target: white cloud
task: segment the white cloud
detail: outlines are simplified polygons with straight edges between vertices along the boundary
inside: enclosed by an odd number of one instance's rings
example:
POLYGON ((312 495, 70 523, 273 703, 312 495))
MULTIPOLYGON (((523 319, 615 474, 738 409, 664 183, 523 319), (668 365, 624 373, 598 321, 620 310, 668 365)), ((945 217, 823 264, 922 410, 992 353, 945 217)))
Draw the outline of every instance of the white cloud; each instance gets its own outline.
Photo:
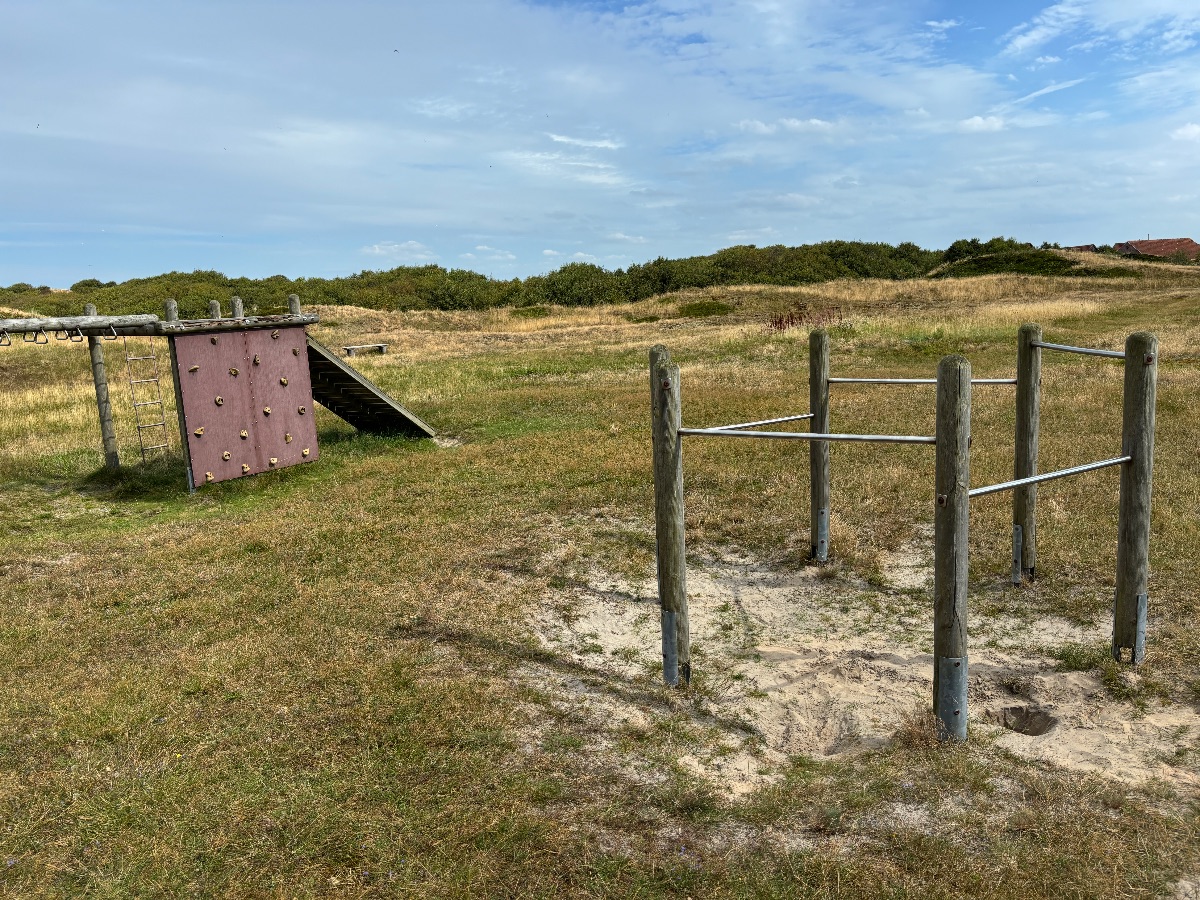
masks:
POLYGON ((360 248, 362 252, 368 255, 386 258, 393 261, 410 262, 433 262, 438 258, 437 254, 420 242, 410 240, 401 243, 390 241, 384 241, 360 248))
POLYGON ((802 119, 785 117, 769 123, 756 119, 746 119, 738 122, 736 127, 745 132, 760 135, 773 135, 781 130, 794 133, 803 132, 819 132, 828 131, 833 128, 833 123, 828 121, 817 118, 802 119))
POLYGON ((1062 61, 1062 58, 1057 56, 1038 56, 1035 62, 1042 65, 1048 65, 1057 63, 1062 61))
POLYGON ((593 255, 580 251, 573 254, 571 258, 576 260, 596 263, 598 258, 593 255))
POLYGON ((959 130, 970 133, 995 132, 1003 130, 1005 126, 1004 120, 996 116, 990 116, 984 117, 978 115, 959 121, 959 130))
POLYGON ((936 32, 945 32, 961 25, 961 20, 951 19, 944 20, 926 21, 925 26, 936 32))
POLYGON ((1016 55, 1026 52, 1051 41, 1071 31, 1085 20, 1085 5, 1077 0, 1066 0, 1044 10, 1030 22, 1018 26, 1007 34, 1008 43, 1004 49, 1005 53, 1016 55))
MULTIPOLYGON (((508 251, 481 244, 473 248, 480 254, 482 254, 482 258, 491 261, 511 261, 517 259, 516 255, 508 251)), ((475 253, 467 253, 461 255, 465 258, 477 258, 475 253)))
POLYGON ((557 257, 562 255, 560 251, 558 251, 551 249, 542 249, 542 255, 546 257, 557 257))
POLYGON ((1081 78, 1061 83, 1055 83, 1026 95, 1012 102, 1015 104, 1023 103, 1032 99, 1076 86, 1084 82, 1085 79, 1081 78))
POLYGON ((1188 123, 1171 132, 1171 137, 1176 140, 1196 141, 1200 141, 1200 124, 1194 123, 1188 123))
POLYGON ((589 140, 570 137, 553 133, 547 133, 548 137, 555 142, 587 148, 608 149, 612 150, 619 149, 624 145, 619 142, 609 139, 595 140, 589 140))
POLYGON ((634 236, 625 234, 621 232, 614 232, 608 236, 610 239, 638 244, 644 244, 648 242, 647 238, 640 236, 634 236))

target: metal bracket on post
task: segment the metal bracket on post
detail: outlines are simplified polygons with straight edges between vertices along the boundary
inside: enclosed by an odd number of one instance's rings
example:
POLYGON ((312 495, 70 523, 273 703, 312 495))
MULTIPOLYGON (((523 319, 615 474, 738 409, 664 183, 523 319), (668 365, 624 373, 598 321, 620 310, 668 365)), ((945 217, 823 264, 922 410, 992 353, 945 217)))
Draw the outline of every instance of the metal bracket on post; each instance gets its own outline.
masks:
POLYGON ((1136 596, 1136 617, 1134 647, 1118 646, 1115 641, 1112 648, 1112 656, 1116 662, 1137 665, 1143 661, 1145 653, 1146 629, 1146 623, 1148 607, 1148 593, 1141 593, 1136 596), (1130 653, 1130 659, 1121 658, 1127 649, 1130 653))
POLYGON ((678 630, 678 613, 664 608, 661 612, 661 626, 664 681, 667 686, 674 687, 678 685, 680 675, 679 668, 677 634, 678 630))
POLYGON ((967 737, 967 683, 968 663, 966 657, 943 657, 937 659, 938 691, 936 714, 940 724, 940 738, 965 741, 967 737))
POLYGON ((1021 525, 1013 525, 1012 550, 1013 555, 1012 564, 1011 581, 1013 585, 1020 585, 1022 582, 1022 556, 1023 530, 1021 525))
POLYGON ((830 511, 829 507, 822 507, 817 512, 817 531, 813 545, 814 551, 813 555, 815 562, 824 563, 828 561, 829 545, 829 525, 830 511))

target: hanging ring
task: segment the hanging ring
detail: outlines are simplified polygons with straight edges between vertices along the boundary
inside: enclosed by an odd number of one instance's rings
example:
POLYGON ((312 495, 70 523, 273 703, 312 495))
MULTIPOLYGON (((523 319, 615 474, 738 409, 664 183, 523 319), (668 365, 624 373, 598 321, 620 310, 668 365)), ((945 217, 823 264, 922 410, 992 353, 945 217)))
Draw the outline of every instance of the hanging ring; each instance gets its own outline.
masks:
POLYGON ((79 328, 76 328, 73 334, 67 334, 71 342, 79 343, 84 341, 84 336, 82 332, 79 328))
POLYGON ((34 335, 34 342, 37 344, 49 344, 49 338, 44 329, 39 329, 34 335))
POLYGON ((103 340, 109 341, 116 340, 118 336, 115 330, 115 326, 111 325, 109 327, 110 334, 103 335, 103 340))
POLYGON ((60 329, 56 329, 53 333, 55 340, 59 341, 63 341, 68 339, 68 333, 64 330, 60 329))
POLYGON ((0 331, 0 347, 11 346, 12 343, 11 338, 7 331, 0 331))

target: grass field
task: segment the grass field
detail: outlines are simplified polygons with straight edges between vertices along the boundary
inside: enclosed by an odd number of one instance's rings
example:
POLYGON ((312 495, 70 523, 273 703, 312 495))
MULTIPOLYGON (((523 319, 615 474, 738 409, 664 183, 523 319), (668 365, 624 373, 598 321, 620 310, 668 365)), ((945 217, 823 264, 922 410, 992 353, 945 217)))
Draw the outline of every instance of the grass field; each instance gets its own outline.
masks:
MULTIPOLYGON (((0 348, 0 892, 7 896, 1020 897, 1190 897, 1200 885, 1200 593, 1200 487, 1196 424, 1200 406, 1200 280, 1193 269, 1153 265, 1136 279, 1005 277, 706 290, 613 307, 457 313, 323 309, 314 336, 330 345, 387 341, 389 354, 353 362, 440 431, 435 443, 362 436, 319 409, 320 462, 186 494, 179 455, 104 475, 86 352, 68 343, 0 348), (698 630, 691 690, 662 688, 653 624, 653 534, 646 351, 662 342, 682 369, 684 423, 703 426, 806 411, 808 322, 829 324, 835 374, 931 377, 942 354, 964 352, 979 378, 1012 375, 1018 325, 1039 321, 1048 340, 1119 349, 1127 332, 1151 329, 1161 338, 1147 662, 1133 675, 1105 659, 1113 587, 1117 475, 1103 471, 1042 488, 1038 581, 1017 589, 1007 583, 1011 521, 1006 494, 972 504, 972 644, 1012 669, 983 675, 968 745, 938 745, 916 679, 932 641, 926 573, 934 456, 926 447, 834 447, 832 564, 809 568, 807 449, 794 443, 697 441, 686 446, 687 528, 698 630), (868 667, 839 681, 867 684, 887 657, 914 664, 886 710, 830 696, 828 722, 779 676, 803 649, 813 679, 836 648, 868 667), (984 718, 997 686, 1061 712, 1060 733, 1089 731, 1093 756, 1055 760, 1040 742, 984 718), (797 713, 815 738, 775 727, 774 712, 797 713)), ((1120 445, 1120 363, 1048 354, 1043 364, 1042 469, 1117 456, 1120 445)), ((834 430, 933 434, 933 394, 923 389, 853 387, 834 394, 834 430)), ((973 414, 972 484, 1011 478, 1013 413, 1010 388, 977 389, 973 414)), ((124 459, 138 460, 114 344, 108 344, 124 459)))

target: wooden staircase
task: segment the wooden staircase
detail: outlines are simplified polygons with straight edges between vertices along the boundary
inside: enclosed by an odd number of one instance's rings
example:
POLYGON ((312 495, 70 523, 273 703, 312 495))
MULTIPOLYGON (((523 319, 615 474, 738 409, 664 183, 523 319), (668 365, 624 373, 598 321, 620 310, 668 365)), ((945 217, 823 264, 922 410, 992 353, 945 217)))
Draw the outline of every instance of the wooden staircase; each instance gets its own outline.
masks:
POLYGON ((433 438, 435 431, 417 416, 391 398, 376 385, 340 360, 332 351, 309 336, 307 340, 309 365, 313 399, 361 431, 376 434, 401 434, 421 438, 433 438))

